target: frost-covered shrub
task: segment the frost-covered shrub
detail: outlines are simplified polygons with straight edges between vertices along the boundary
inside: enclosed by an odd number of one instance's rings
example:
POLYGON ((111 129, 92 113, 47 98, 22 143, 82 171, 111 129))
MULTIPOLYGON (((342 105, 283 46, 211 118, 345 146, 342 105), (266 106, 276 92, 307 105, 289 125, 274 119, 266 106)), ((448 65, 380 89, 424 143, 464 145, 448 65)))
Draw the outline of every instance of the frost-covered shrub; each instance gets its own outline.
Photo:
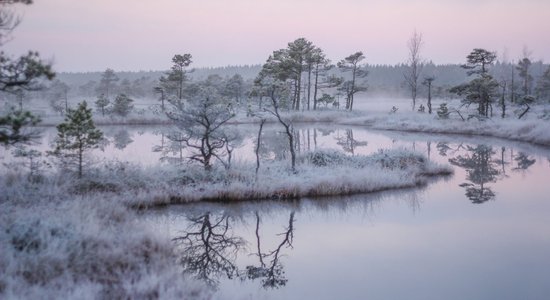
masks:
POLYGON ((336 151, 324 150, 320 150, 316 151, 310 152, 307 155, 308 162, 315 166, 320 166, 325 167, 323 166, 339 165, 343 164, 345 161, 349 160, 347 156, 341 152, 336 151))
POLYGON ((106 182, 98 181, 91 179, 83 179, 77 182, 68 190, 73 194, 77 194, 81 195, 86 194, 98 192, 103 193, 109 192, 112 193, 121 192, 121 187, 115 184, 110 182, 106 182))
POLYGON ((450 114, 449 110, 446 103, 441 103, 438 109, 437 110, 437 114, 440 119, 448 119, 450 114))
POLYGON ((370 156, 371 161, 375 164, 383 168, 388 169, 398 169, 417 168, 424 169, 427 161, 425 157, 419 153, 401 150, 380 150, 379 152, 370 156))

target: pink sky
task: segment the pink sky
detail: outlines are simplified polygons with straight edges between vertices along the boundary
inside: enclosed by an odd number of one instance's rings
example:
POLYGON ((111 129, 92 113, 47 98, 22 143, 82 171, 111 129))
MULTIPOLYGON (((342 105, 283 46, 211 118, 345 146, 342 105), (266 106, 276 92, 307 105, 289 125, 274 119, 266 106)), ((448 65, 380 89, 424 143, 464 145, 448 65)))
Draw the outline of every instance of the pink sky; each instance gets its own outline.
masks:
POLYGON ((3 47, 7 52, 16 55, 31 49, 39 51, 44 58, 53 59, 56 71, 98 71, 109 67, 118 71, 129 70, 161 70, 169 68, 171 57, 177 53, 192 53, 195 67, 263 63, 273 50, 284 48, 288 42, 300 37, 305 37, 321 47, 334 62, 360 49, 366 54, 368 64, 392 64, 405 62, 407 56, 406 41, 415 29, 423 34, 425 43, 422 53, 423 57, 436 63, 462 63, 473 48, 485 48, 502 54, 507 49, 508 58, 516 60, 520 57, 525 46, 532 50, 532 59, 550 61, 550 1, 545 0, 303 0, 94 0, 35 0, 34 4, 28 7, 18 6, 23 15, 23 23, 15 30, 15 39, 3 47))

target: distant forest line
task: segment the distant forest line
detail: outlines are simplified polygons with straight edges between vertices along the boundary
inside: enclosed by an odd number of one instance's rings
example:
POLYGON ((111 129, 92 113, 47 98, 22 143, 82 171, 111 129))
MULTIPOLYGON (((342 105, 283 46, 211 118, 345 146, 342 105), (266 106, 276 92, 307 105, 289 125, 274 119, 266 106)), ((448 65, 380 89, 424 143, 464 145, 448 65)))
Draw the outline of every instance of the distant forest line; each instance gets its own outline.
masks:
MULTIPOLYGON (((409 66, 403 63, 394 65, 376 65, 366 64, 362 66, 369 72, 366 78, 368 89, 364 96, 409 97, 410 90, 406 83, 404 76, 409 66)), ((439 65, 429 62, 422 66, 421 76, 434 76, 433 91, 433 97, 451 98, 457 96, 448 92, 450 88, 468 81, 467 71, 458 64, 449 64, 439 65)), ((170 71, 115 71, 120 80, 118 85, 124 87, 131 96, 147 98, 158 97, 154 91, 160 77, 170 71)), ((77 72, 73 73, 63 72, 57 73, 56 78, 69 86, 69 97, 97 97, 96 89, 104 71, 95 72, 77 72)), ((199 81, 207 79, 210 75, 218 75, 223 78, 228 78, 236 74, 241 75, 249 87, 262 68, 261 64, 255 65, 231 66, 201 68, 196 68, 186 75, 193 81, 199 81)), ((510 76, 510 72, 517 65, 513 63, 504 63, 498 62, 491 67, 490 71, 494 78, 505 78, 510 76)), ((530 71, 536 82, 544 73, 549 65, 540 61, 532 63, 530 71)), ((420 87, 420 96, 424 96, 426 92, 424 87, 420 87)), ((339 72, 335 68, 332 72, 339 72)))

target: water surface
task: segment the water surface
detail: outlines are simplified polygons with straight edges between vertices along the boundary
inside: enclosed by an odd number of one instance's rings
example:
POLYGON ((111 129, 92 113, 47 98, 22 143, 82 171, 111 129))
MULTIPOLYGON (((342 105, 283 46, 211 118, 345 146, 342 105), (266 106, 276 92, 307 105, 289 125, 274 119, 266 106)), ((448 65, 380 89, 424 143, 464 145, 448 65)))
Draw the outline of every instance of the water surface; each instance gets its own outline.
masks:
MULTIPOLYGON (((329 129, 322 127, 300 129, 301 149, 325 148, 338 149, 351 155, 372 153, 381 148, 408 148, 424 153, 433 161, 452 164, 455 170, 454 177, 432 181, 427 187, 364 195, 270 202, 248 202, 233 204, 203 203, 169 207, 146 214, 144 218, 154 229, 170 234, 177 246, 181 265, 186 273, 205 282, 218 291, 215 297, 234 299, 548 299, 550 295, 550 184, 550 149, 487 138, 371 131, 360 128, 343 128, 329 129)), ((285 157, 274 141, 267 152, 272 157, 285 157)))
MULTIPOLYGON (((452 135, 416 134, 367 130, 361 127, 312 125, 298 128, 296 135, 298 153, 315 149, 333 149, 352 155, 373 153, 383 148, 405 148, 422 152, 432 161, 454 165, 455 174, 451 177, 435 179, 425 187, 364 195, 281 201, 245 202, 233 204, 205 203, 174 206, 147 212, 141 217, 153 229, 174 239, 183 272, 206 283, 217 292, 215 297, 222 299, 550 299, 550 149, 498 139, 452 135)), ((102 128, 109 141, 90 155, 98 162, 117 160, 149 166, 176 162, 187 153, 168 139, 168 128, 156 126, 130 127, 107 126, 102 128)), ((289 160, 285 137, 277 126, 267 126, 261 148, 262 160, 274 159, 289 160)), ((234 161, 253 160, 257 127, 250 125, 233 127, 242 134, 234 153, 234 161)), ((45 132, 42 142, 35 148, 47 151, 56 129, 50 128, 45 132)), ((4 161, 15 163, 19 160, 4 151, 4 161)))

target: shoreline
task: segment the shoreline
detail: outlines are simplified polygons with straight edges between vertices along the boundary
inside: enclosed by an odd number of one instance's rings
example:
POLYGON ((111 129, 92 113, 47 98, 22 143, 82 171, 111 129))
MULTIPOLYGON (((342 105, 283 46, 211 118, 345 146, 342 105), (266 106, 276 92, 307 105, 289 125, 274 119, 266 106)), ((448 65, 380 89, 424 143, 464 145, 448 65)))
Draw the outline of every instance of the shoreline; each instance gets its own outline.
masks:
MULTIPOLYGON (((448 135, 461 135, 481 137, 492 137, 550 147, 550 121, 535 119, 520 120, 514 119, 490 119, 483 121, 475 120, 463 121, 456 119, 450 119, 442 120, 433 115, 415 113, 393 114, 338 111, 325 111, 321 110, 306 112, 285 112, 285 116, 292 121, 294 125, 316 123, 349 126, 363 126, 369 129, 421 133, 430 133, 448 135)), ((111 120, 99 119, 93 120, 97 126, 166 126, 171 125, 170 120, 157 118, 145 119, 111 120)), ((229 121, 227 125, 259 124, 259 118, 238 116, 234 119, 229 121)), ((35 127, 41 128, 53 127, 57 125, 50 121, 44 121, 35 127)), ((272 117, 267 117, 267 124, 275 124, 278 122, 272 117)))

